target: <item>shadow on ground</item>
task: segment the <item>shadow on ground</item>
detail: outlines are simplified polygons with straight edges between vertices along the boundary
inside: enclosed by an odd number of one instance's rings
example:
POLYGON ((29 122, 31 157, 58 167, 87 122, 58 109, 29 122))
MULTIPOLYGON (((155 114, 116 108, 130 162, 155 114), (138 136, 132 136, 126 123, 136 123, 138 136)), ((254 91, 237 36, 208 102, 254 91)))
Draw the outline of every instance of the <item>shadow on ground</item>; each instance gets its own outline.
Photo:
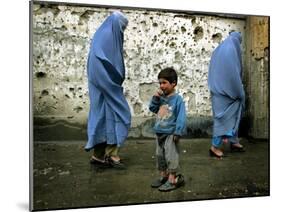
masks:
POLYGON ((221 160, 209 157, 208 150, 210 143, 209 139, 183 139, 181 142, 181 172, 184 176, 186 181, 185 186, 173 191, 166 193, 162 193, 157 190, 150 187, 151 181, 156 178, 158 174, 155 167, 156 163, 154 151, 154 140, 128 140, 122 150, 120 154, 127 168, 125 170, 105 169, 90 165, 89 160, 91 153, 84 151, 83 147, 85 142, 80 141, 64 142, 60 141, 56 142, 34 142, 34 168, 33 172, 34 188, 34 196, 33 201, 35 210, 68 208, 91 207, 110 205, 120 205, 177 201, 184 201, 209 199, 243 197, 264 196, 269 195, 269 155, 268 142, 242 140, 242 144, 246 147, 246 153, 230 153, 228 145, 225 147, 226 157, 221 160))

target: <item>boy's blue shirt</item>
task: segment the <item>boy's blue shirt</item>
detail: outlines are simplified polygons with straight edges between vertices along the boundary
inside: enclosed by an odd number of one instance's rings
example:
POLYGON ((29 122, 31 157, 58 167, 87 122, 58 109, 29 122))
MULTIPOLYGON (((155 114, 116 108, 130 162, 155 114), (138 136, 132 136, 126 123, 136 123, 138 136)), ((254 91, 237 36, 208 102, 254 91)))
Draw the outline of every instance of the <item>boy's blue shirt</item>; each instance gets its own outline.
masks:
POLYGON ((159 97, 153 96, 150 102, 149 107, 150 111, 157 114, 156 122, 154 127, 155 133, 172 134, 181 136, 185 134, 186 134, 186 115, 185 104, 181 96, 177 93, 176 93, 171 96, 167 97, 159 97))

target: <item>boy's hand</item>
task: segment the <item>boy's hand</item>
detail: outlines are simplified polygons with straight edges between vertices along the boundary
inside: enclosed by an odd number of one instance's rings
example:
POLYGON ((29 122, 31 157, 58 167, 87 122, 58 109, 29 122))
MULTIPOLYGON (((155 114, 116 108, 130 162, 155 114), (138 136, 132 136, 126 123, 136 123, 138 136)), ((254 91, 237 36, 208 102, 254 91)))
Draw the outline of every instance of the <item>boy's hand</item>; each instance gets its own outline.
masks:
POLYGON ((158 89, 154 95, 155 96, 159 97, 163 95, 163 91, 160 89, 158 89))
POLYGON ((163 94, 163 91, 160 89, 158 89, 155 94, 154 93, 153 99, 156 99, 154 100, 158 102, 160 100, 160 96, 164 95, 163 94))
POLYGON ((173 141, 176 143, 179 141, 180 137, 179 135, 173 135, 173 141))

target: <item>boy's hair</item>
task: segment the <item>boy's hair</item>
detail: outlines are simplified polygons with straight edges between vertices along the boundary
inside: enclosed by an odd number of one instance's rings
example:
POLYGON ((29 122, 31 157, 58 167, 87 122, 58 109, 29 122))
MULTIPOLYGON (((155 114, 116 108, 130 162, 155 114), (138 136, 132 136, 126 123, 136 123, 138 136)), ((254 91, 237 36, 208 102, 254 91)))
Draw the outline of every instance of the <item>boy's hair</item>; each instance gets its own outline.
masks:
POLYGON ((171 83, 175 82, 177 86, 177 74, 175 70, 171 67, 167 67, 169 68, 166 68, 160 71, 160 73, 158 75, 158 81, 161 78, 165 79, 171 83))

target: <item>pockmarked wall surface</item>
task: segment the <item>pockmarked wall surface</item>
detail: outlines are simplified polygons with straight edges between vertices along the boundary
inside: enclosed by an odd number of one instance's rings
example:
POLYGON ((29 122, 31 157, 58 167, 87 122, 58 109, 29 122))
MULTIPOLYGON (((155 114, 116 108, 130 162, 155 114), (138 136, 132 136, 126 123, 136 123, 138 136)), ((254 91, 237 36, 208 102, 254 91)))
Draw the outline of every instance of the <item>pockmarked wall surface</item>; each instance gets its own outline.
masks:
POLYGON ((245 69, 247 70, 244 74, 245 86, 246 94, 248 95, 246 107, 245 117, 247 121, 248 125, 248 135, 251 137, 265 139, 269 139, 269 133, 270 135, 269 126, 269 84, 270 86, 269 77, 269 61, 270 57, 269 34, 269 27, 270 22, 269 17, 248 17, 247 20, 246 34, 248 35, 246 38, 246 56, 245 69))
MULTIPOLYGON (((186 108, 188 116, 188 134, 196 136, 210 136, 212 132, 212 115, 209 90, 207 85, 208 67, 211 55, 216 46, 228 36, 231 31, 240 31, 243 39, 242 48, 244 55, 245 51, 244 41, 246 26, 246 20, 242 18, 193 14, 185 12, 172 12, 152 10, 132 9, 119 9, 128 17, 129 23, 124 35, 124 56, 126 71, 126 78, 123 85, 125 94, 131 109, 132 117, 132 126, 130 132, 130 137, 140 138, 145 137, 153 137, 152 127, 155 115, 148 110, 148 105, 151 97, 158 87, 157 76, 160 70, 166 67, 174 67, 178 74, 178 81, 177 90, 183 97, 186 103, 186 108)), ((90 42, 94 33, 104 20, 115 9, 107 8, 55 5, 57 4, 35 4, 32 9, 33 15, 32 39, 33 53, 32 81, 33 85, 34 139, 39 140, 82 139, 86 138, 86 129, 89 104, 86 65, 90 42)))

